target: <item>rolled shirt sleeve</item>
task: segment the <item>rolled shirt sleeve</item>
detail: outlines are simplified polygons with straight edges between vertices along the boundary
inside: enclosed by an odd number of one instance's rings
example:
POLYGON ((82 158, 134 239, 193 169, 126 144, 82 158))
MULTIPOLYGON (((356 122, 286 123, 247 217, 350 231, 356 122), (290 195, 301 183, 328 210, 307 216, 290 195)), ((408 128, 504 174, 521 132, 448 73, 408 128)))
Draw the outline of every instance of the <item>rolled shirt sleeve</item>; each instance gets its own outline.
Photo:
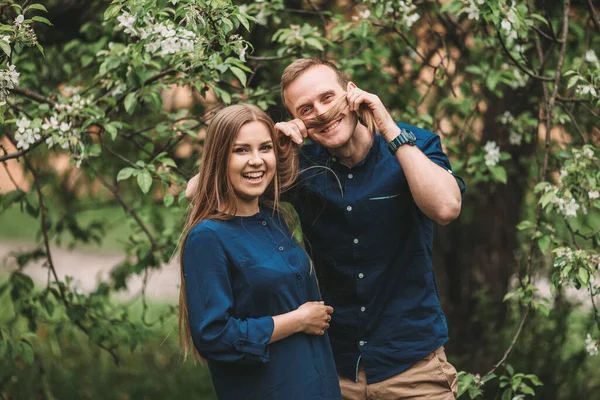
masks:
POLYGON ((256 318, 241 319, 230 315, 234 302, 228 266, 228 259, 219 240, 212 230, 203 226, 196 226, 190 233, 186 241, 183 258, 184 274, 189 322, 193 341, 199 353, 205 358, 217 361, 243 363, 265 363, 269 361, 269 343, 275 325, 271 316, 256 318))
MULTIPOLYGON (((442 147, 440 137, 434 133, 417 128, 423 133, 417 137, 417 145, 426 156, 433 162, 449 172, 454 176, 461 192, 462 195, 466 189, 466 184, 462 177, 454 174, 449 160, 442 147)), ((410 127, 407 129, 415 129, 415 127, 410 127)))

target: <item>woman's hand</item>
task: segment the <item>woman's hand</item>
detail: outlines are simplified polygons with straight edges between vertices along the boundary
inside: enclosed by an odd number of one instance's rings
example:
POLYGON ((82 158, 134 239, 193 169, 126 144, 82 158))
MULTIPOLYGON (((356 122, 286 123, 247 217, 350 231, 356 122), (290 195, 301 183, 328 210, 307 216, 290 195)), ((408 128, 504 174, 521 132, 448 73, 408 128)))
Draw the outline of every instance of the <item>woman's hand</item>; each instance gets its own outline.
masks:
POLYGON ((319 302, 307 302, 301 305, 295 312, 296 313, 300 323, 301 332, 314 335, 323 335, 330 325, 331 315, 333 312, 333 307, 325 305, 323 301, 319 302))

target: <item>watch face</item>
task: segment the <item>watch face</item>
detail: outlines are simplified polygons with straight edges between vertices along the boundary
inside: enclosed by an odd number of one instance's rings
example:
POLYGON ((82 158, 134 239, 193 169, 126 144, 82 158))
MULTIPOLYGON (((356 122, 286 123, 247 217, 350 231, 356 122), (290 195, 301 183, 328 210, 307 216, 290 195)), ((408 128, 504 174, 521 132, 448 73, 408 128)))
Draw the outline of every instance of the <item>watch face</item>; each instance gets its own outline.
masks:
POLYGON ((413 132, 407 129, 403 129, 403 132, 408 139, 414 142, 415 140, 416 142, 416 137, 413 132))

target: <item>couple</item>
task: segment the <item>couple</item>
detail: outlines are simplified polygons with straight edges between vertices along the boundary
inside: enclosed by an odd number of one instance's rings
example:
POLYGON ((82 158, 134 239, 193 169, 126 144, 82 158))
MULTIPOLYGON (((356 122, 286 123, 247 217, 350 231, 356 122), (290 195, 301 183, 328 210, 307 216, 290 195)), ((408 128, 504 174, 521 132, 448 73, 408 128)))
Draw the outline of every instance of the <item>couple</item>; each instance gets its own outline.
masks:
POLYGON ((332 64, 319 58, 298 59, 286 68, 281 79, 282 101, 294 120, 275 124, 263 111, 252 105, 230 106, 217 113, 208 129, 200 173, 189 182, 186 194, 193 204, 181 252, 182 274, 180 330, 184 348, 207 360, 217 395, 221 399, 454 399, 457 391, 457 372, 447 361, 443 347, 449 336, 431 264, 434 222, 445 226, 460 214, 462 189, 453 175, 437 135, 416 127, 395 123, 378 97, 359 89, 332 64), (299 214, 306 250, 295 241, 286 223, 289 219, 279 200, 291 202, 299 214), (307 135, 312 142, 301 146, 307 135))

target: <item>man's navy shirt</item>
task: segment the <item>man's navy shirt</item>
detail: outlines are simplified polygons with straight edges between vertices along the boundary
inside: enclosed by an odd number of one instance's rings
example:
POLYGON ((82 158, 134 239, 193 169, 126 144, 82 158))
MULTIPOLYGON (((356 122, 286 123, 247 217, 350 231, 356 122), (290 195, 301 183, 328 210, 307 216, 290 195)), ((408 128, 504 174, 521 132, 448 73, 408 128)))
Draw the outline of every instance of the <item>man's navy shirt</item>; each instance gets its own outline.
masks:
MULTIPOLYGON (((300 165, 301 175, 291 200, 299 214, 306 243, 318 273, 320 288, 325 303, 334 306, 329 334, 339 375, 357 380, 358 365, 363 364, 369 384, 378 382, 402 372, 444 344, 448 338, 447 324, 440 305, 432 264, 433 222, 420 211, 413 199, 405 176, 396 156, 390 153, 384 138, 378 133, 366 158, 351 169, 342 164, 323 147, 310 142, 301 148, 300 165)), ((442 149, 439 137, 431 132, 412 126, 398 123, 398 127, 410 129, 416 136, 416 146, 434 163, 451 172, 450 162, 442 149)))

